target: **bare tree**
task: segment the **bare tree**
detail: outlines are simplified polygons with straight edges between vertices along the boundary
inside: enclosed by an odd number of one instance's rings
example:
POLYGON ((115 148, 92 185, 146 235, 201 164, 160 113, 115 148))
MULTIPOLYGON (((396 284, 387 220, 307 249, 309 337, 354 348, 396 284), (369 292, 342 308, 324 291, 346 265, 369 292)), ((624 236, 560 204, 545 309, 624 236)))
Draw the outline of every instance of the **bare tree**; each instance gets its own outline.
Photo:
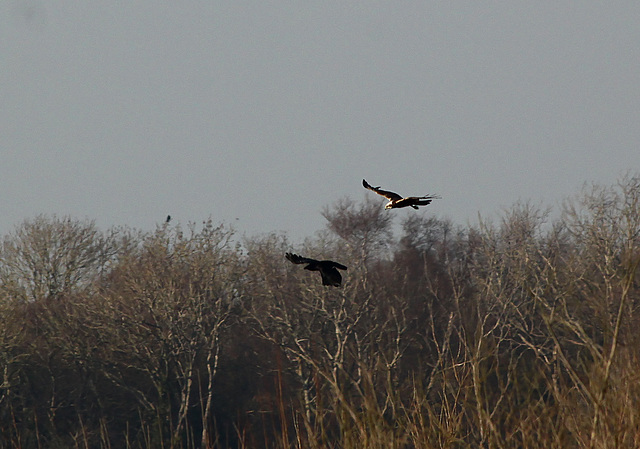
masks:
POLYGON ((61 218, 41 215, 33 219, 26 220, 11 234, 5 237, 0 248, 0 288, 16 300, 29 301, 56 297, 90 285, 96 278, 112 261, 117 249, 113 236, 103 234, 92 221, 80 221, 67 217, 61 218))
POLYGON ((358 204, 348 198, 344 198, 335 202, 331 207, 327 206, 323 208, 322 215, 327 221, 327 228, 341 238, 358 257, 365 266, 371 257, 379 255, 387 249, 392 240, 392 232, 391 227, 393 215, 381 206, 381 202, 372 200, 368 198, 365 202, 358 204))
POLYGON ((108 306, 104 326, 111 326, 113 334, 111 343, 122 356, 109 371, 113 381, 132 392, 141 406, 160 418, 160 426, 171 431, 171 447, 180 447, 182 438, 188 438, 191 432, 188 414, 194 404, 199 404, 202 427, 201 443, 205 448, 213 439, 213 396, 221 346, 221 338, 228 323, 234 305, 239 267, 232 241, 232 231, 207 221, 199 232, 191 225, 187 236, 178 228, 162 227, 146 238, 140 249, 123 260, 122 266, 116 268, 111 276, 105 293, 108 306), (142 373, 154 387, 153 394, 128 382, 130 372, 142 373))
POLYGON ((393 434, 393 428, 382 424, 386 415, 394 415, 396 403, 390 400, 390 395, 396 396, 397 375, 405 347, 404 336, 406 332, 405 305, 396 301, 394 295, 388 296, 373 283, 368 288, 365 281, 366 266, 360 258, 364 254, 372 264, 391 239, 390 216, 379 213, 379 205, 370 202, 358 208, 349 200, 337 202, 335 209, 325 209, 323 214, 328 221, 328 227, 342 239, 337 245, 307 246, 303 253, 342 260, 349 268, 343 288, 328 290, 283 260, 287 245, 270 245, 271 255, 254 247, 249 253, 253 275, 264 288, 253 291, 250 312, 258 334, 281 349, 301 387, 302 416, 310 446, 317 445, 318 434, 325 438, 336 419, 341 422, 341 434, 345 442, 356 434, 362 444, 380 437, 386 432, 393 434), (323 253, 331 248, 335 253, 323 253))
MULTIPOLYGON (((618 357, 620 346, 637 342, 636 333, 633 329, 637 307, 637 276, 640 264, 640 177, 627 175, 620 180, 617 186, 605 187, 595 185, 585 188, 580 196, 573 201, 565 203, 564 218, 576 250, 566 264, 566 269, 570 270, 572 283, 563 287, 568 294, 555 316, 559 325, 587 350, 595 362, 589 384, 582 382, 579 375, 579 366, 569 355, 565 346, 556 338, 557 349, 565 366, 593 408, 590 436, 585 446, 590 447, 605 446, 612 436, 623 429, 614 430, 609 423, 602 419, 609 407, 606 400, 607 393, 616 389, 614 385, 625 378, 613 378, 617 366, 619 375, 623 360, 618 357)), ((608 404, 620 402, 614 400, 608 404)))

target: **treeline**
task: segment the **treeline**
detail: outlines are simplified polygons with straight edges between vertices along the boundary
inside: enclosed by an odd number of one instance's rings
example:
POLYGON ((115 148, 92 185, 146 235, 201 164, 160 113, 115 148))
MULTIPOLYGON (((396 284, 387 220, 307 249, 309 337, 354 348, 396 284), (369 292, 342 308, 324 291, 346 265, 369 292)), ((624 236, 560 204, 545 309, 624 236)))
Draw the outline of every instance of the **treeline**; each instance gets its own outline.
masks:
POLYGON ((640 176, 626 176, 613 186, 587 186, 552 218, 548 210, 530 203, 516 204, 495 221, 464 227, 433 216, 433 210, 397 214, 383 209, 380 202, 341 200, 323 209, 327 229, 293 248, 284 235, 274 233, 245 238, 212 221, 184 227, 165 222, 151 233, 119 228, 103 232, 90 221, 44 216, 28 219, 1 240, 0 259, 0 446, 7 448, 536 448, 640 448, 640 291, 638 277, 640 258, 640 176), (287 262, 283 254, 290 250, 310 257, 333 259, 348 266, 342 288, 322 287, 319 276, 287 262))

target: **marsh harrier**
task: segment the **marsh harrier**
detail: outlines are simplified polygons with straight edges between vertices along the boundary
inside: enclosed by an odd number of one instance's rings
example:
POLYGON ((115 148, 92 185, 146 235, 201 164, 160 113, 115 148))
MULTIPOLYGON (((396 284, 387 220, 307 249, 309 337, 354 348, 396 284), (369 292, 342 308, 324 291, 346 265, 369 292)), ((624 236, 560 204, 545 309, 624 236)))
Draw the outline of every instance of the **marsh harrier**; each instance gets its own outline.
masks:
POLYGON ((321 275, 323 285, 328 285, 337 287, 341 285, 342 277, 340 272, 336 269, 347 270, 347 267, 339 263, 329 260, 318 260, 302 257, 296 254, 290 253, 285 253, 285 257, 291 262, 295 264, 309 264, 303 269, 313 271, 319 271, 321 275))
POLYGON ((425 206, 431 203, 433 199, 439 199, 440 197, 436 195, 428 195, 420 197, 403 197, 396 193, 389 191, 382 190, 380 187, 374 187, 370 185, 363 179, 362 183, 364 187, 388 199, 390 201, 385 205, 385 209, 401 208, 406 207, 411 207, 418 210, 418 206, 425 206))

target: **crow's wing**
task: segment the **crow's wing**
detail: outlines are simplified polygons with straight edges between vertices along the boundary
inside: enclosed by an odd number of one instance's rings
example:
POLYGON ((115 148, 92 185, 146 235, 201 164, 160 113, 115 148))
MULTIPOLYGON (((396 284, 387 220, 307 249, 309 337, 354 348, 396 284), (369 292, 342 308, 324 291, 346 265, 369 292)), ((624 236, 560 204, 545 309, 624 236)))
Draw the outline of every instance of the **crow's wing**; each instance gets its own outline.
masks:
POLYGON ((364 178, 362 183, 365 188, 375 192, 376 193, 380 195, 385 197, 391 201, 394 201, 401 200, 403 197, 396 193, 390 191, 386 191, 381 189, 378 187, 374 187, 370 185, 369 185, 364 178))
POLYGON ((336 268, 332 266, 325 266, 320 269, 320 272, 323 285, 340 286, 342 281, 342 276, 336 268))
POLYGON ((314 259, 306 258, 293 253, 285 253, 285 257, 291 262, 295 264, 312 263, 317 263, 318 261, 314 259))
POLYGON ((345 266, 337 262, 331 261, 322 261, 329 263, 331 267, 332 267, 338 268, 342 270, 346 270, 349 269, 345 266))

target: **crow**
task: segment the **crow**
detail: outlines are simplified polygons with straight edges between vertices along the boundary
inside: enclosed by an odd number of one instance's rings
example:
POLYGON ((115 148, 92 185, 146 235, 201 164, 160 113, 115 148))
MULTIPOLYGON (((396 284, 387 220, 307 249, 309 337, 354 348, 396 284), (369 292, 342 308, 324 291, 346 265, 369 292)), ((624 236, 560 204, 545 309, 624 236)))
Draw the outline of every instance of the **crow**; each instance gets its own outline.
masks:
POLYGON ((340 287, 342 280, 340 272, 336 269, 347 270, 347 267, 339 263, 329 260, 318 260, 307 258, 288 252, 284 255, 289 261, 295 264, 308 264, 304 268, 305 270, 316 271, 320 272, 322 279, 322 284, 325 285, 340 287))

